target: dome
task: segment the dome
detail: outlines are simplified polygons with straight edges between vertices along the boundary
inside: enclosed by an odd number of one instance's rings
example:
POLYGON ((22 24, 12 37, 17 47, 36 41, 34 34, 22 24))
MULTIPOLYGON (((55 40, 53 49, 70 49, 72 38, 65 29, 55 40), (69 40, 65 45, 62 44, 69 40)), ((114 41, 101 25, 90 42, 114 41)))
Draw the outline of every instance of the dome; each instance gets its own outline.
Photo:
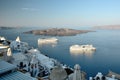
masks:
POLYGON ((70 74, 68 78, 70 79, 68 80, 86 80, 85 77, 85 72, 81 71, 80 68, 79 64, 76 64, 74 67, 74 73, 70 74))
POLYGON ((77 63, 74 67, 75 70, 80 70, 80 65, 78 64, 77 63))
POLYGON ((53 69, 51 72, 50 77, 51 80, 65 80, 67 76, 67 72, 60 66, 57 66, 54 68, 53 69))
POLYGON ((96 74, 96 79, 97 77, 102 78, 102 76, 103 76, 101 72, 98 72, 97 76, 96 74))

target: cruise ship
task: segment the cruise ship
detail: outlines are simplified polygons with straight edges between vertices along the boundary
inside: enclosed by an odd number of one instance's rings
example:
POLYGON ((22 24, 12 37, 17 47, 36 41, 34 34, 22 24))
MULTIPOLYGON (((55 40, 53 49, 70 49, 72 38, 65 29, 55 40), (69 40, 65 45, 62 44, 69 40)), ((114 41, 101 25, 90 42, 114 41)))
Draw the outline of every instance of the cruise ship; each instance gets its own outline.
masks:
POLYGON ((38 39, 38 43, 54 43, 58 41, 58 39, 54 37, 50 38, 42 38, 38 39))
POLYGON ((95 51, 96 49, 96 48, 92 46, 94 45, 73 45, 71 46, 70 47, 70 51, 85 51, 83 52, 88 51, 95 51))

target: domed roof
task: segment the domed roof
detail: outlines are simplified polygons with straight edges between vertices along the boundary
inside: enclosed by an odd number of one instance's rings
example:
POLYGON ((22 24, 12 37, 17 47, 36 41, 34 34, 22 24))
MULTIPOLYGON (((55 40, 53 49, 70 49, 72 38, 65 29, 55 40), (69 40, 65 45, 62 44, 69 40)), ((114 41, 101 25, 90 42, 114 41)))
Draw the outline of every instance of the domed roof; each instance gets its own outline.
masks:
POLYGON ((80 65, 78 64, 77 63, 74 67, 75 70, 80 70, 80 65))
POLYGON ((67 76, 67 72, 60 66, 57 66, 54 68, 53 69, 51 72, 50 77, 51 80, 65 80, 67 76))
POLYGON ((68 80, 86 80, 85 77, 85 73, 84 72, 80 70, 80 65, 78 64, 77 63, 74 67, 74 73, 70 74, 68 78, 70 79, 68 80))

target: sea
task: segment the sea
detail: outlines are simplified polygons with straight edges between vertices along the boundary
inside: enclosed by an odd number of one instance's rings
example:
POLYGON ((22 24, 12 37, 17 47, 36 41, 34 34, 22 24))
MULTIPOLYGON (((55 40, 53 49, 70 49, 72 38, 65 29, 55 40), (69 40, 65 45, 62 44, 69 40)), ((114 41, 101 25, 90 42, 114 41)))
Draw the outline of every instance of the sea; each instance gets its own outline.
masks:
POLYGON ((29 46, 39 49, 41 53, 55 59, 59 61, 63 64, 65 64, 73 68, 75 64, 79 64, 81 68, 81 70, 86 72, 87 74, 87 78, 90 77, 94 77, 98 72, 102 72, 105 76, 110 70, 112 71, 120 74, 120 30, 96 30, 90 27, 77 27, 76 29, 90 30, 94 30, 96 32, 91 32, 83 34, 79 34, 75 36, 54 36, 55 37, 58 39, 58 42, 54 44, 38 44, 38 39, 41 38, 48 38, 53 36, 44 36, 42 35, 27 34, 23 33, 23 32, 31 30, 46 29, 45 27, 21 27, 23 28, 7 29, 0 29, 0 36, 4 36, 6 39, 11 40, 15 40, 17 36, 20 36, 21 41, 26 42, 30 45, 29 46), (92 44, 96 49, 96 51, 88 53, 71 53, 69 49, 70 47, 71 46, 76 44, 81 45, 92 44))

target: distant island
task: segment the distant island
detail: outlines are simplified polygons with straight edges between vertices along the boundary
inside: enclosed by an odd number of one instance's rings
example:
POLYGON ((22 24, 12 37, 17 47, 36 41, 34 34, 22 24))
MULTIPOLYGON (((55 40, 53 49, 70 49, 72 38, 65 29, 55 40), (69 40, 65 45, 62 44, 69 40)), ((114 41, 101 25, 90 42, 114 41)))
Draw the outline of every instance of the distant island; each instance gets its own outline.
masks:
POLYGON ((0 29, 15 29, 19 27, 10 27, 4 26, 0 26, 0 29))
POLYGON ((94 29, 102 29, 115 30, 120 30, 120 25, 105 25, 103 26, 95 26, 94 29))
POLYGON ((94 32, 90 30, 78 30, 66 28, 59 28, 61 29, 57 28, 50 28, 52 29, 38 30, 33 30, 25 32, 23 33, 28 33, 37 35, 41 35, 52 36, 73 36, 79 34, 91 32, 94 32))

